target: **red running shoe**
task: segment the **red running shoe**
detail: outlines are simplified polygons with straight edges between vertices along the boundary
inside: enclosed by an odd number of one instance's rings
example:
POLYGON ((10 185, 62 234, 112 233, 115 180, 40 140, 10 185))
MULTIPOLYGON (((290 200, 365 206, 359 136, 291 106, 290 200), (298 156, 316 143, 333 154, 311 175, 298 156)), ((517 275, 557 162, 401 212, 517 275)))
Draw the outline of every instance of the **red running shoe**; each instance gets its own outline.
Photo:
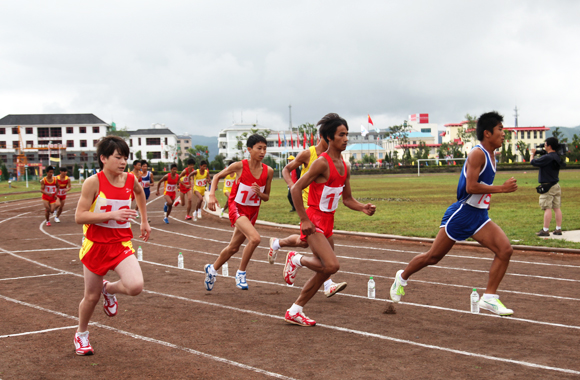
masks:
POLYGON ((46 224, 46 226, 51 226, 51 225, 50 221, 47 221, 46 224))
POLYGON ((89 335, 87 330, 86 334, 83 334, 75 333, 74 341, 76 354, 79 355, 93 355, 94 351, 89 341, 89 335))
POLYGON ((286 258, 286 262, 284 268, 283 273, 285 281, 288 285, 293 285, 295 281, 296 276, 296 272, 300 268, 292 262, 292 258, 296 255, 296 252, 292 251, 287 254, 286 258))
POLYGON ((103 280, 103 285, 102 292, 104 299, 104 304, 103 302, 104 310, 105 314, 110 317, 114 317, 117 313, 118 303, 115 295, 112 295, 106 292, 106 285, 109 281, 103 280))
POLYGON ((292 315, 290 314, 290 310, 288 309, 285 315, 285 321, 289 323, 297 324, 298 325, 307 327, 314 326, 316 325, 316 321, 312 320, 305 316, 302 312, 292 315))
POLYGON ((191 220, 192 218, 192 216, 186 215, 185 218, 185 220, 191 220))

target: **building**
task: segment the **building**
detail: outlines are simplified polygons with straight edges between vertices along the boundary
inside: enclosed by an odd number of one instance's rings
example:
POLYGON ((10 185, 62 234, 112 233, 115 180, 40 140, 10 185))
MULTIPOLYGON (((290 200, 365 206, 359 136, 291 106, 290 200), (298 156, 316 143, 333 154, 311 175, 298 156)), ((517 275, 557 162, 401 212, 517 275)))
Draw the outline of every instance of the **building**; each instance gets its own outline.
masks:
POLYGON ((516 155, 517 162, 523 162, 524 158, 517 148, 517 145, 520 141, 526 144, 529 150, 536 148, 539 144, 543 143, 547 137, 547 133, 551 129, 544 126, 539 127, 523 127, 503 128, 506 133, 506 137, 505 142, 507 151, 509 145, 511 145, 512 153, 516 155))
POLYGON ((11 173, 19 174, 18 166, 23 167, 26 163, 44 166, 55 165, 71 167, 77 164, 81 166, 88 165, 98 167, 98 159, 96 155, 96 144, 113 127, 93 114, 26 114, 24 115, 8 115, 0 120, 0 157, 11 173), (18 157, 20 153, 21 158, 19 163, 18 157))
POLYGON ((190 135, 188 134, 184 134, 186 135, 178 135, 177 138, 177 157, 181 159, 183 161, 185 161, 190 157, 188 153, 188 149, 192 148, 192 139, 190 135))
POLYGON ((347 163, 351 161, 351 157, 353 161, 362 161, 363 157, 367 155, 375 158, 375 162, 376 161, 384 159, 385 152, 383 147, 374 143, 356 143, 347 145, 346 150, 342 152, 342 157, 347 163))
POLYGON ((429 132, 424 132, 412 131, 407 134, 408 144, 403 144, 396 140, 387 139, 383 141, 383 145, 387 153, 392 155, 396 152, 399 159, 401 159, 405 153, 405 150, 409 149, 411 156, 414 156, 418 148, 422 142, 429 148, 429 158, 438 158, 438 149, 441 145, 436 142, 436 137, 429 132))
POLYGON ((172 162, 177 160, 177 155, 178 147, 177 140, 177 135, 170 130, 166 128, 164 124, 153 124, 151 129, 140 129, 133 131, 127 131, 130 135, 126 139, 130 148, 130 161, 136 160, 139 152, 141 159, 147 159, 153 164, 160 162, 172 162))

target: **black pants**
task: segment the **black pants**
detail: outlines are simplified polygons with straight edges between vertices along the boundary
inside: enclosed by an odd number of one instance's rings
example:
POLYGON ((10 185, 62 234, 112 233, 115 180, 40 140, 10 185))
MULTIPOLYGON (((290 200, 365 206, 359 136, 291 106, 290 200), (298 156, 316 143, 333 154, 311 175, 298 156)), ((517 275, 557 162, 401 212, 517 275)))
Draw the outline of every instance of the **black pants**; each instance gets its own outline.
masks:
POLYGON ((292 198, 290 188, 288 191, 288 200, 291 206, 292 206, 292 210, 296 210, 295 209, 292 198))

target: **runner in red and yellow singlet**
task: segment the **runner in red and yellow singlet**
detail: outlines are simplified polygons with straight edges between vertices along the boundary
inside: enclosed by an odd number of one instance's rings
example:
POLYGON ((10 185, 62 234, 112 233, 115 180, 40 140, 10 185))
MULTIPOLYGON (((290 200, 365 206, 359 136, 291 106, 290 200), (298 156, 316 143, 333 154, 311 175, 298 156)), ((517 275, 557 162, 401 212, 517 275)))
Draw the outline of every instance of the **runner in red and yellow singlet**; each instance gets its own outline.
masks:
POLYGON ((196 203, 193 214, 193 220, 195 221, 202 218, 202 213, 201 209, 206 188, 209 180, 211 180, 209 173, 207 161, 203 160, 199 163, 199 168, 191 173, 189 176, 189 180, 192 185, 193 183, 193 191, 194 199, 196 203))
POLYGON ((304 326, 313 326, 317 323, 303 314, 303 307, 313 297, 324 282, 339 269, 339 263, 334 251, 333 233, 334 221, 334 213, 342 196, 344 205, 356 211, 360 211, 370 216, 375 213, 375 206, 371 204, 363 204, 357 201, 352 197, 349 179, 349 171, 340 154, 346 149, 348 138, 348 126, 346 121, 337 114, 332 113, 325 116, 319 132, 321 136, 328 144, 328 150, 312 164, 310 170, 298 180, 291 190, 293 201, 301 221, 301 239, 307 242, 313 253, 310 257, 291 252, 287 254, 286 261, 283 273, 285 281, 290 285, 294 284, 297 270, 304 266, 315 272, 313 276, 306 282, 298 298, 291 308, 286 311, 285 321, 304 326), (302 190, 309 186, 308 208, 306 211, 302 200, 302 190))
POLYGON ((149 238, 151 229, 147 221, 144 191, 132 173, 125 173, 129 148, 124 140, 117 136, 106 136, 97 143, 97 154, 101 171, 84 182, 75 217, 77 223, 82 224, 85 238, 79 256, 84 266, 84 280, 85 284, 84 297, 79 306, 79 325, 74 341, 77 355, 92 355, 94 352, 89 342, 88 324, 102 293, 104 300, 104 311, 109 316, 116 316, 118 306, 115 294, 119 293, 134 296, 138 295, 143 289, 143 276, 138 261, 134 255, 131 240, 133 236, 129 219, 136 216, 137 212, 131 209, 131 196, 133 192, 143 217, 140 225, 141 237, 146 242, 149 238), (114 270, 121 280, 111 283, 102 278, 110 270, 114 270))
POLYGON ((57 185, 57 197, 59 201, 59 205, 55 211, 55 222, 60 223, 60 216, 64 208, 66 197, 67 192, 71 190, 72 186, 71 180, 67 175, 67 167, 60 167, 60 175, 56 177, 57 185))
POLYGON ((156 195, 159 196, 160 194, 160 185, 165 182, 164 189, 164 197, 166 202, 164 208, 165 215, 163 220, 166 224, 170 224, 168 218, 171 212, 173 206, 173 202, 176 197, 177 187, 179 180, 179 176, 177 172, 177 164, 171 164, 171 172, 162 177, 158 184, 156 195))
POLYGON ((187 162, 187 167, 180 173, 179 180, 179 198, 175 201, 174 206, 178 206, 180 203, 186 206, 186 213, 185 220, 192 220, 191 211, 193 204, 193 197, 192 188, 189 176, 195 171, 195 160, 191 157, 187 162))
POLYGON ((248 242, 243 251, 241 262, 235 277, 236 286, 240 289, 247 290, 246 269, 254 251, 260 242, 261 238, 254 226, 258 216, 261 201, 268 201, 273 173, 273 169, 262 163, 266 153, 267 141, 262 135, 254 134, 247 139, 247 150, 250 155, 250 159, 234 163, 214 176, 209 195, 208 206, 210 210, 215 211, 217 202, 215 194, 220 179, 235 173, 238 179, 234 182, 230 196, 228 200, 230 209, 229 213, 231 225, 235 228, 229 245, 223 249, 214 263, 205 265, 204 269, 206 274, 205 281, 206 290, 212 291, 219 268, 237 252, 247 238, 248 242))
POLYGON ((50 214, 54 212, 59 205, 57 195, 57 183, 56 178, 54 175, 54 168, 51 166, 47 166, 47 175, 40 181, 41 185, 40 190, 42 194, 42 199, 45 210, 46 225, 51 226, 49 218, 50 218, 50 214))

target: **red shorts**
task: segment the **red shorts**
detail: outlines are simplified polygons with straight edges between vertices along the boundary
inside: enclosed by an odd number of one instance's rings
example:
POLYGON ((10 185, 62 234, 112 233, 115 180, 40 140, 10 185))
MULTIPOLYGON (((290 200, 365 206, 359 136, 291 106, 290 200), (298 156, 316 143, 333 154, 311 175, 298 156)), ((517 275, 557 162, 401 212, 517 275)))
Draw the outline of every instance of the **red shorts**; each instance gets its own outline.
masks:
MULTIPOLYGON (((334 213, 329 213, 320 211, 310 207, 306 211, 307 215, 310 220, 314 225, 316 229, 316 232, 321 233, 327 238, 331 237, 333 235, 334 219, 334 213)), ((301 227, 300 238, 302 241, 306 241, 307 237, 302 233, 302 229, 301 227)))
POLYGON ((80 260, 91 272, 101 276, 106 275, 109 270, 114 270, 119 263, 134 253, 131 241, 114 243, 97 243, 85 238, 83 245, 79 253, 80 260))
POLYGON ((228 202, 229 208, 229 217, 232 227, 234 227, 236 222, 241 216, 246 216, 254 226, 258 218, 259 210, 260 206, 247 206, 241 205, 232 200, 231 202, 228 202))
POLYGON ((65 199, 66 201, 66 195, 62 196, 57 196, 57 198, 64 201, 65 199))
POLYGON ((166 192, 163 194, 169 196, 172 201, 174 201, 176 197, 176 192, 166 192))
POLYGON ((183 186, 180 183, 179 190, 180 192, 184 194, 187 194, 190 190, 191 192, 191 188, 187 188, 183 186))
POLYGON ((44 194, 42 196, 42 200, 44 201, 48 201, 50 205, 51 204, 52 204, 56 202, 57 200, 56 196, 55 196, 51 198, 50 198, 44 194))

